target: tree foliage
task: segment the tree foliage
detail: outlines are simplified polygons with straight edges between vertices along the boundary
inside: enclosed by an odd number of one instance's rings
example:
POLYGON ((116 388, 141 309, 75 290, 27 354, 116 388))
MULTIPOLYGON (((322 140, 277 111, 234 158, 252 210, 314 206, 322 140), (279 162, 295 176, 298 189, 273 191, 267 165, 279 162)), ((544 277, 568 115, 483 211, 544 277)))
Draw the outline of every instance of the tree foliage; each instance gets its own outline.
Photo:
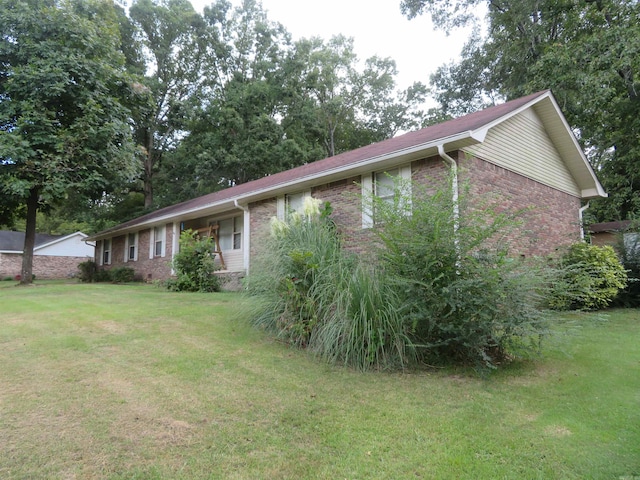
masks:
POLYGON ((134 111, 136 140, 143 167, 141 174, 144 196, 144 205, 148 208, 154 206, 154 178, 165 152, 176 145, 190 109, 190 102, 196 98, 203 81, 201 67, 202 57, 206 51, 201 41, 206 37, 202 18, 188 0, 135 0, 129 11, 135 32, 132 38, 138 42, 139 55, 144 61, 144 77, 139 85, 141 91, 150 95, 149 102, 138 104, 134 111))
POLYGON ((428 12, 433 16, 435 24, 447 28, 469 22, 478 6, 486 7, 487 33, 483 38, 479 33, 472 36, 465 47, 460 61, 440 67, 432 78, 435 95, 445 115, 455 116, 478 109, 499 99, 510 99, 548 88, 552 90, 569 122, 575 129, 611 198, 593 202, 591 212, 599 221, 630 218, 640 212, 640 149, 638 139, 640 128, 640 83, 637 78, 640 71, 640 4, 635 0, 459 0, 454 2, 441 0, 404 0, 401 7, 409 17, 428 12))
POLYGON ((26 209, 26 231, 21 281, 30 282, 37 209, 46 209, 65 199, 71 191, 82 198, 98 198, 124 180, 134 175, 128 109, 123 106, 122 99, 135 95, 124 71, 115 16, 111 7, 101 2, 70 2, 2 0, 0 4, 0 30, 2 37, 0 48, 0 192, 3 205, 24 205, 26 209))
POLYGON ((202 60, 203 83, 185 124, 185 135, 178 146, 165 152, 167 156, 158 173, 158 204, 165 205, 255 179, 393 136, 400 130, 409 129, 419 124, 421 116, 418 106, 423 100, 427 89, 418 83, 402 93, 395 90, 395 62, 390 59, 370 58, 361 66, 353 48, 353 40, 340 36, 325 41, 319 38, 305 39, 294 42, 284 26, 270 20, 259 2, 247 1, 235 9, 227 1, 217 1, 204 10, 205 37, 200 40, 206 52, 202 60))

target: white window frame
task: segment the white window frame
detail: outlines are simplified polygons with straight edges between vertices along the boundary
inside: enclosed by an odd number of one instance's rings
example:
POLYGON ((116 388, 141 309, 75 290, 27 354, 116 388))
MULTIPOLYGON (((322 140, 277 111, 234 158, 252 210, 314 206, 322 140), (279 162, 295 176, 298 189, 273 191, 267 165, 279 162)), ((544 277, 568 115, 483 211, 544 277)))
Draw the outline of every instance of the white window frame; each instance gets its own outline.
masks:
MULTIPOLYGON (((376 184, 375 179, 377 175, 380 175, 390 171, 392 172, 397 171, 397 175, 402 180, 408 182, 411 178, 411 164, 407 165, 399 166, 387 169, 374 171, 370 173, 366 174, 361 177, 361 186, 363 202, 362 207, 362 228, 371 228, 374 224, 374 213, 372 210, 373 205, 370 201, 376 193, 376 184)), ((409 198, 411 197, 410 184, 408 184, 408 191, 404 194, 409 198)))
POLYGON ((130 233, 126 234, 125 241, 125 245, 124 262, 126 263, 130 261, 138 261, 138 232, 134 233, 130 233), (132 259, 130 254, 132 246, 134 250, 134 254, 132 259), (133 243, 130 242, 130 236, 133 235, 133 243))
POLYGON ((301 208, 297 211, 302 211, 302 205, 304 204, 304 200, 308 197, 311 197, 311 190, 304 190, 283 195, 277 198, 277 216, 278 220, 283 221, 292 213, 289 206, 290 198, 296 196, 302 196, 301 208))
POLYGON ((102 239, 101 252, 101 258, 100 265, 110 265, 112 261, 112 238, 102 239))
POLYGON ((166 225, 157 225, 159 226, 152 227, 150 231, 149 256, 150 259, 161 257, 165 257, 166 253, 166 225), (161 250, 160 255, 156 255, 156 244, 161 241, 161 250))

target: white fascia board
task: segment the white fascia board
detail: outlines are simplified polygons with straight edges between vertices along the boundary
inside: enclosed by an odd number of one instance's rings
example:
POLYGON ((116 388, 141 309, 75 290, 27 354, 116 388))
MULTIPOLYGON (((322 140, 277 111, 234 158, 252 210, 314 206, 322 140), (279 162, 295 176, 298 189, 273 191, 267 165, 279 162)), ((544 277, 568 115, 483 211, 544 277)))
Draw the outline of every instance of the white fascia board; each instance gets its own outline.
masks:
POLYGON ((598 179, 593 168, 584 153, 584 152, 566 119, 561 112, 561 110, 554 97, 553 97, 550 92, 540 98, 548 97, 558 114, 558 118, 561 122, 564 128, 566 134, 579 156, 581 162, 587 170, 594 183, 594 187, 592 188, 582 190, 583 198, 592 198, 601 197, 606 198, 608 195, 598 179))
MULTIPOLYGON (((531 100, 525 104, 516 109, 505 114, 486 124, 480 129, 476 130, 474 133, 480 135, 483 131, 485 135, 492 128, 501 123, 517 115, 530 108, 541 101, 546 98, 552 100, 556 109, 560 114, 560 110, 556 102, 553 100, 553 96, 549 90, 541 95, 531 100)), ((480 141, 484 141, 484 138, 480 141)), ((563 115, 558 115, 561 117, 563 115)))
POLYGON ((4 250, 0 250, 0 254, 22 254, 23 252, 22 250, 18 251, 4 250))
POLYGON ((581 195, 583 199, 588 199, 597 198, 601 197, 606 198, 608 197, 608 193, 605 192, 602 188, 598 182, 597 187, 599 188, 595 188, 585 189, 581 190, 581 195))

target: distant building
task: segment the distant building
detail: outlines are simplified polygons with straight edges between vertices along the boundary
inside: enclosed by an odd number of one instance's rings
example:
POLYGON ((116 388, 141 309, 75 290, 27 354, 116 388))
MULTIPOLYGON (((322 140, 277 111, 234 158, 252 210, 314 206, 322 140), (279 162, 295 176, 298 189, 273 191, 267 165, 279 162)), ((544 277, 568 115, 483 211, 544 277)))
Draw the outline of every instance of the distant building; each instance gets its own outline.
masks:
MULTIPOLYGON (((37 279, 54 279, 74 277, 79 273, 78 264, 85 261, 94 259, 95 244, 85 242, 87 235, 81 232, 76 232, 70 235, 60 236, 36 234, 33 262, 33 273, 37 279)), ((25 232, 7 231, 0 231, 0 279, 11 278, 18 278, 21 274, 25 232)))

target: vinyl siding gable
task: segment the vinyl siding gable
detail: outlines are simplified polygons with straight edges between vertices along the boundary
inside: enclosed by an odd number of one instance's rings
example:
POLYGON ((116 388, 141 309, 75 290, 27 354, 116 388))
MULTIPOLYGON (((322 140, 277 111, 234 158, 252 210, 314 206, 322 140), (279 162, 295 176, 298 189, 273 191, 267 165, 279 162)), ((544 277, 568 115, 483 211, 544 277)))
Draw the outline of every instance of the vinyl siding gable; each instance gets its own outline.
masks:
POLYGON ((578 196, 582 193, 546 131, 540 119, 533 109, 528 109, 490 129, 483 143, 466 147, 465 152, 536 181, 569 194, 578 196))

